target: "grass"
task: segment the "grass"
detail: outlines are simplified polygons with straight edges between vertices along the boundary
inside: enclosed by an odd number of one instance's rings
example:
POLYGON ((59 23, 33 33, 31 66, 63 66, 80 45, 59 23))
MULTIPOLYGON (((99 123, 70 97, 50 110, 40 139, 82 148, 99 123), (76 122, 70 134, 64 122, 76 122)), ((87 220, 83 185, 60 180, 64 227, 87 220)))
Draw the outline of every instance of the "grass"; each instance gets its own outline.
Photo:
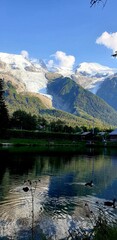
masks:
POLYGON ((117 221, 114 220, 114 222, 110 222, 109 216, 107 216, 103 210, 104 209, 99 209, 99 213, 98 217, 94 216, 94 219, 91 219, 91 222, 93 226, 91 230, 90 228, 88 232, 87 229, 81 228, 80 231, 76 229, 76 231, 72 232, 70 235, 70 239, 73 240, 73 239, 78 240, 116 240, 117 238, 117 221))
MULTIPOLYGON (((69 140, 65 139, 31 139, 27 138, 29 139, 21 138, 9 138, 11 139, 6 140, 8 139, 2 139, 0 140, 0 144, 7 143, 12 143, 14 145, 19 145, 17 144, 22 145, 68 145, 66 144, 76 145, 81 144, 81 142, 79 141, 74 141, 67 139, 69 140)), ((83 142, 82 143, 82 145, 84 145, 83 142)))
POLYGON ((94 240, 117 240, 117 226, 104 226, 106 227, 102 226, 104 227, 99 227, 101 228, 97 230, 93 239, 94 240))
POLYGON ((96 223, 93 230, 94 234, 93 240, 116 240, 117 238, 117 222, 114 222, 110 223, 108 218, 106 216, 104 212, 104 210, 103 212, 100 208, 98 219, 97 217, 96 223))
POLYGON ((0 151, 7 150, 10 152, 29 152, 36 153, 34 152, 41 153, 78 153, 85 151, 85 143, 77 141, 78 142, 74 142, 70 140, 66 140, 62 139, 63 140, 57 139, 52 140, 46 139, 28 139, 12 138, 8 140, 2 139, 1 141, 0 139, 0 144, 1 146, 0 151), (3 143, 10 143, 13 145, 4 145, 3 147, 3 143))

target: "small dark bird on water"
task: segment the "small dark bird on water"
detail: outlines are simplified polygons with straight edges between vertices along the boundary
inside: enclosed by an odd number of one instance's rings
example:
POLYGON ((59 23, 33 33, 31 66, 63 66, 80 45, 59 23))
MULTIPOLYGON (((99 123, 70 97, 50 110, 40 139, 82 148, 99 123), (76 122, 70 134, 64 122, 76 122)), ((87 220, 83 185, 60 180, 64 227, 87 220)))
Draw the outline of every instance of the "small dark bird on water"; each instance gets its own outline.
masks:
POLYGON ((104 204, 106 206, 113 206, 111 207, 115 208, 115 204, 116 200, 114 197, 113 201, 105 201, 104 204))
POLYGON ((23 190, 24 192, 28 192, 29 191, 29 187, 25 186, 27 187, 23 187, 23 190))
POLYGON ((89 186, 92 187, 93 185, 93 181, 92 180, 89 182, 85 183, 85 186, 89 186))

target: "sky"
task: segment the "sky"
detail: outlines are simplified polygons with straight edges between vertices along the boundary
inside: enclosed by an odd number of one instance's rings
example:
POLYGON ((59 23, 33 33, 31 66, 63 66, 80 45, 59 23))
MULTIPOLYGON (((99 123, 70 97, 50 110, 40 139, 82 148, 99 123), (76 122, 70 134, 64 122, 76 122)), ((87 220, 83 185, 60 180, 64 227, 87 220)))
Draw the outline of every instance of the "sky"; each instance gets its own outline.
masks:
POLYGON ((117 59, 111 56, 117 49, 117 0, 107 0, 105 8, 101 3, 90 8, 90 0, 22 0, 18 1, 14 0, 0 0, 0 52, 15 54, 23 54, 32 59, 43 59, 50 68, 57 64, 65 67, 71 69, 83 62, 94 62, 113 68, 117 68, 117 59))

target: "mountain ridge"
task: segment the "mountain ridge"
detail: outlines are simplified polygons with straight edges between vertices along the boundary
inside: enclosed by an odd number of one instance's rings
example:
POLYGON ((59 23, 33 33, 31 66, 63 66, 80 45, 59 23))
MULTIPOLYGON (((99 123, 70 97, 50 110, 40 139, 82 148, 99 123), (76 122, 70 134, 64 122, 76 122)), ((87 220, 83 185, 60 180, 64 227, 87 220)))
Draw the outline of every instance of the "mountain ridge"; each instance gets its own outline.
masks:
MULTIPOLYGON (((4 73, 8 72, 15 77, 17 76, 18 79, 20 79, 20 82, 24 83, 26 88, 26 91, 33 92, 39 92, 43 94, 47 94, 46 90, 48 79, 48 74, 49 74, 53 75, 58 74, 64 77, 66 77, 66 75, 64 76, 62 70, 58 66, 58 73, 57 70, 53 72, 48 70, 46 64, 42 59, 40 60, 30 59, 23 56, 23 55, 3 53, 0 52, 0 74, 2 70, 3 74, 4 73), (31 77, 31 82, 30 80, 31 77)), ((77 82, 83 87, 88 90, 89 90, 95 94, 101 82, 103 82, 105 78, 106 77, 114 74, 117 70, 101 65, 97 63, 92 63, 84 62, 75 67, 71 74, 70 74, 68 70, 68 77, 70 77, 77 82)))
POLYGON ((94 76, 85 76, 79 72, 77 75, 70 75, 70 77, 65 77, 59 72, 49 72, 43 62, 39 62, 30 60, 18 55, 11 54, 0 53, 0 77, 5 79, 6 85, 6 100, 9 107, 13 112, 12 103, 14 107, 14 111, 16 108, 17 110, 16 101, 21 110, 24 103, 26 111, 30 111, 29 106, 27 103, 29 97, 32 113, 34 107, 37 114, 43 109, 56 109, 61 110, 85 119, 92 119, 92 117, 96 118, 108 124, 116 125, 117 112, 97 96, 92 93, 87 89, 93 85, 102 84, 105 80, 98 76, 98 78, 94 76), (90 78, 90 84, 83 87, 90 78), (9 86, 10 83, 14 88, 10 87, 9 86), (22 103, 20 98, 23 98, 22 103), (32 105, 31 100, 33 103, 32 105), (36 109, 37 104, 37 111, 36 109))
POLYGON ((115 75, 109 77, 105 79, 105 81, 101 83, 100 87, 97 92, 96 95, 103 99, 105 101, 112 107, 117 111, 117 74, 113 74, 115 75))
POLYGON ((52 95, 53 97, 53 105, 54 107, 73 114, 77 116, 81 116, 87 118, 89 115, 100 120, 109 124, 117 125, 116 124, 117 112, 109 105, 103 100, 97 96, 83 88, 69 78, 58 78, 48 83, 48 93, 52 95))

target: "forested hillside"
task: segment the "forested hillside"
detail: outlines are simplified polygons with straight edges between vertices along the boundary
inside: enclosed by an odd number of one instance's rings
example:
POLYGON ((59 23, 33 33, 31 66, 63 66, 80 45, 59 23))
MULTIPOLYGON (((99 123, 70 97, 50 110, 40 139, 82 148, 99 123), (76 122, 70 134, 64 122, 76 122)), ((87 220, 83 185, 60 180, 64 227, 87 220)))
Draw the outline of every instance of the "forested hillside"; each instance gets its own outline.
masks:
POLYGON ((115 125, 117 124, 117 112, 104 101, 102 99, 88 91, 84 89, 69 78, 58 78, 48 82, 48 94, 51 94, 53 97, 53 106, 58 109, 60 109, 78 116, 82 117, 87 118, 88 116, 89 115, 102 121, 110 124, 115 125))
POLYGON ((106 79, 105 80, 101 85, 97 92, 97 96, 101 97, 105 101, 117 111, 117 75, 112 76, 114 77, 110 77, 106 79))
MULTIPOLYGON (((50 107, 48 104, 44 104, 44 98, 42 103, 42 99, 36 96, 31 93, 17 93, 16 89, 13 86, 10 82, 6 82, 4 88, 6 89, 5 92, 5 100, 10 116, 16 111, 20 110, 22 111, 26 111, 24 112, 29 113, 32 115, 40 116, 44 117, 48 122, 56 121, 55 122, 60 119, 62 121, 69 126, 75 127, 78 126, 86 126, 89 128, 91 128, 94 121, 95 127, 99 127, 102 128, 104 127, 104 123, 100 121, 100 120, 93 117, 84 112, 81 115, 77 116, 68 112, 59 109, 53 108, 50 103, 50 107)), ((105 122, 105 126, 107 125, 105 122)))

